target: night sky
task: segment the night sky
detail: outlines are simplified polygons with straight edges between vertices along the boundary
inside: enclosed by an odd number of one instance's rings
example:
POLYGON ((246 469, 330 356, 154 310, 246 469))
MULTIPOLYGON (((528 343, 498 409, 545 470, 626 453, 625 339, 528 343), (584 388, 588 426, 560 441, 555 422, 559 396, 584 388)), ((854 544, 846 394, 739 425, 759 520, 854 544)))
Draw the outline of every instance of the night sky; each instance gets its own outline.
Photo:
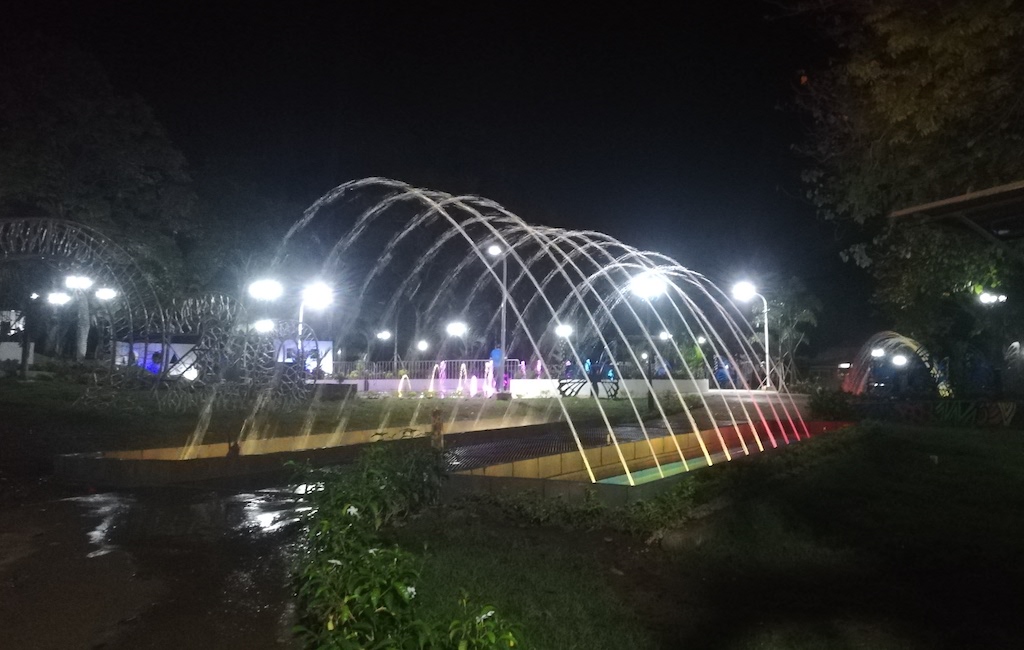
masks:
POLYGON ((826 45, 797 19, 780 16, 776 5, 766 2, 682 3, 673 11, 620 7, 603 12, 587 7, 571 13, 544 4, 478 3, 455 11, 448 3, 407 8, 396 3, 300 2, 35 2, 14 3, 7 13, 1 34, 38 30, 73 42, 99 59, 120 92, 141 94, 187 157, 194 175, 225 159, 243 167, 264 190, 305 206, 337 183, 377 174, 452 193, 475 193, 497 200, 531 223, 605 231, 631 245, 664 252, 726 287, 741 276, 778 282, 799 275, 828 307, 816 337, 821 344, 863 335, 866 292, 860 271, 840 262, 834 229, 816 219, 799 183, 802 162, 789 148, 801 139, 801 121, 791 107, 800 70, 816 65, 826 45))

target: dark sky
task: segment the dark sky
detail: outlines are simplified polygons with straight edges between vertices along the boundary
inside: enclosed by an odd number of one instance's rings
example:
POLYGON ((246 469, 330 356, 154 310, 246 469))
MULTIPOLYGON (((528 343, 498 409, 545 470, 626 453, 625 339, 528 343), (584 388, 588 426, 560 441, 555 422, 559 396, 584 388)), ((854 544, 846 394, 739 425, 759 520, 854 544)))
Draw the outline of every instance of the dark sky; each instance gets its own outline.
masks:
POLYGON ((802 195, 798 174, 802 163, 789 148, 801 138, 800 122, 790 107, 799 70, 816 64, 824 46, 795 18, 780 17, 774 4, 756 1, 678 3, 674 10, 618 7, 602 12, 581 4, 574 13, 545 4, 479 2, 456 10, 451 3, 252 2, 37 2, 12 9, 5 30, 42 30, 67 38, 98 57, 120 91, 138 93, 149 102, 197 173, 223 159, 241 160, 264 187, 305 205, 341 181, 379 174, 454 193, 476 193, 495 199, 532 223, 601 230, 637 247, 658 250, 726 285, 741 276, 782 279, 797 274, 830 307, 820 339, 840 338, 850 327, 851 297, 863 314, 864 283, 849 279, 859 272, 838 262, 832 229, 817 221, 802 195))

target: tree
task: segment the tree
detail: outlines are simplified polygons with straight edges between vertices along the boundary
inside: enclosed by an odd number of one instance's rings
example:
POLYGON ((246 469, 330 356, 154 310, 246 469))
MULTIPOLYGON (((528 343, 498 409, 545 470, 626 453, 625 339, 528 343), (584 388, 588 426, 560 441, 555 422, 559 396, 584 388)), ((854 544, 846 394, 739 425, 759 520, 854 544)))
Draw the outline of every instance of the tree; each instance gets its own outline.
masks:
POLYGON ((193 194, 184 156, 173 146, 150 108, 140 97, 118 95, 99 64, 89 55, 38 36, 0 44, 0 187, 0 215, 23 216, 50 216, 85 223, 119 241, 151 275, 152 280, 167 285, 181 274, 179 242, 194 234, 193 194))
MULTIPOLYGON (((796 363, 796 358, 800 348, 810 343, 809 330, 817 326, 817 314, 823 309, 819 299, 807 290, 803 282, 798 277, 791 277, 788 282, 771 282, 770 285, 778 288, 769 295, 765 294, 769 309, 767 314, 773 370, 778 375, 780 384, 799 380, 796 363)), ((759 301, 753 301, 754 318, 752 324, 755 333, 751 338, 751 343, 757 348, 763 343, 763 336, 759 335, 764 323, 764 313, 759 301)))
POLYGON ((903 331, 943 355, 968 336, 978 335, 987 318, 973 307, 975 289, 1011 285, 1020 271, 997 247, 961 229, 890 219, 890 211, 1024 178, 1024 159, 1019 152, 1024 140, 1024 5, 1020 0, 853 0, 849 2, 799 3, 799 9, 816 17, 837 46, 823 70, 806 72, 800 81, 799 105, 810 118, 810 135, 800 150, 814 162, 804 175, 810 197, 824 218, 849 226, 855 240, 843 256, 869 270, 877 282, 875 300, 903 331))

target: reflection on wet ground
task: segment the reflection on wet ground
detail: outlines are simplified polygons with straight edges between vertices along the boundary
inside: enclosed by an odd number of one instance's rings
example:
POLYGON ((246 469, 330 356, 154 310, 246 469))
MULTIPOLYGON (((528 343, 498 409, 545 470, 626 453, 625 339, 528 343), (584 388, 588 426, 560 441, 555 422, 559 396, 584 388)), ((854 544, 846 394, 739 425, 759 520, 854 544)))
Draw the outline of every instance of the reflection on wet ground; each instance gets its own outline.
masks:
MULTIPOLYGON (((278 489, 236 492, 176 490, 113 492, 43 499, 19 508, 0 511, 0 523, 11 538, 20 532, 24 547, 11 563, 0 563, 0 647, 20 648, 180 649, 185 648, 294 648, 291 630, 293 618, 289 572, 300 530, 296 500, 290 490, 278 489)), ((0 556, 8 550, 0 543, 0 556)))
MULTIPOLYGON (((39 479, 12 482, 2 476, 10 498, 0 500, 0 647, 66 650, 78 649, 133 650, 227 649, 244 648, 251 650, 297 647, 291 632, 294 619, 289 573, 299 541, 301 508, 291 490, 282 488, 207 490, 176 488, 81 494, 39 479)), ((468 445, 448 450, 449 462, 459 469, 558 452, 576 448, 571 435, 544 434, 536 437, 468 445)), ((579 432, 584 446, 606 445, 606 430, 596 428, 579 432)), ((642 429, 635 426, 616 428, 620 441, 643 439, 642 429)), ((707 421, 721 418, 715 406, 699 415, 707 421)), ((651 426, 646 433, 651 436, 668 435, 664 426, 651 426)))

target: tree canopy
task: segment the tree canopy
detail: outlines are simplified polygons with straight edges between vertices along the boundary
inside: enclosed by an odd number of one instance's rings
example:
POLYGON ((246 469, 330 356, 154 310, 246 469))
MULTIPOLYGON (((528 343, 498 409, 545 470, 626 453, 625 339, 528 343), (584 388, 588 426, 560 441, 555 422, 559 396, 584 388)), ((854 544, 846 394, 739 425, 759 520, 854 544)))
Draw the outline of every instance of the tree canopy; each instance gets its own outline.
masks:
POLYGON ((1018 0, 852 0, 848 2, 798 3, 800 10, 813 15, 833 40, 834 50, 821 70, 808 69, 800 79, 799 104, 809 119, 809 136, 800 149, 813 163, 804 175, 810 197, 823 217, 848 226, 854 243, 843 254, 850 260, 869 269, 877 282, 876 300, 902 332, 948 352, 954 339, 963 341, 980 334, 990 319, 976 309, 976 291, 1008 286, 1018 282, 1019 266, 996 245, 962 229, 888 218, 891 211, 1022 179, 1024 175, 1024 45, 1024 4, 1018 0))
POLYGON ((81 222, 108 234, 124 246, 158 278, 165 280, 180 272, 178 241, 190 236, 196 228, 193 209, 195 200, 185 158, 172 144, 148 105, 140 97, 118 95, 101 67, 92 57, 74 48, 58 44, 39 36, 0 44, 0 206, 0 214, 8 216, 51 216, 81 222))

